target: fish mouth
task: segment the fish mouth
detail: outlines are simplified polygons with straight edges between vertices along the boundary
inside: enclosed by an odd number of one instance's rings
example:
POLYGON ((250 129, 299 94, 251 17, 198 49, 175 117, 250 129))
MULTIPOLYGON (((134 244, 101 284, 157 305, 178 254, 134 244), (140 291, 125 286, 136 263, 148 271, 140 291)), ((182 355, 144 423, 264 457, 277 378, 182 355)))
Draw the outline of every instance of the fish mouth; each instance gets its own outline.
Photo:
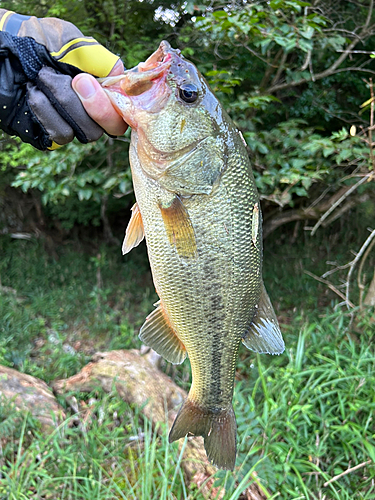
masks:
POLYGON ((176 49, 172 49, 171 45, 164 39, 160 44, 158 48, 145 62, 141 63, 137 66, 140 71, 149 70, 154 68, 161 64, 168 62, 171 64, 172 55, 175 54, 180 55, 180 50, 176 49))
POLYGON ((166 76, 172 64, 174 54, 180 55, 179 49, 172 49, 168 41, 163 40, 156 51, 144 62, 139 63, 136 67, 126 71, 121 75, 102 78, 98 78, 98 82, 106 89, 117 92, 129 97, 140 95, 150 90, 156 80, 166 76))

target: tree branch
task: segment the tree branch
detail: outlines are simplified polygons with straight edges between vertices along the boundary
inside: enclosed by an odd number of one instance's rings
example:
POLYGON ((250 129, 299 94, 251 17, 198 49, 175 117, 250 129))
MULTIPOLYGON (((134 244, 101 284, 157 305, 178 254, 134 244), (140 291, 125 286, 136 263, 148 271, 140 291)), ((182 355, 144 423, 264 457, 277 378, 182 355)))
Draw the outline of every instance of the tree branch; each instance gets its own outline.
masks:
POLYGON ((372 463, 372 459, 367 461, 350 468, 343 472, 335 476, 331 479, 329 481, 325 482, 323 486, 325 487, 332 483, 332 482, 336 481, 340 478, 350 473, 363 467, 372 463))
POLYGON ((249 51, 250 53, 259 59, 263 62, 268 66, 276 68, 277 66, 274 65, 261 56, 261 55, 243 43, 244 44, 233 45, 236 47, 242 47, 249 51))
MULTIPOLYGON (((370 253, 372 249, 375 244, 375 239, 373 239, 370 244, 367 248, 360 263, 358 271, 357 281, 359 292, 359 306, 361 310, 363 307, 363 297, 365 286, 364 282, 362 280, 362 274, 363 268, 368 256, 370 253)), ((375 274, 374 272, 374 276, 375 278, 375 274)))
POLYGON ((358 262, 361 258, 366 249, 370 244, 372 240, 375 236, 375 230, 373 230, 370 235, 362 246, 355 258, 351 263, 347 278, 346 287, 346 301, 347 305, 351 304, 349 300, 350 288, 350 283, 351 277, 353 273, 354 268, 358 262))
MULTIPOLYGON (((359 68, 344 68, 338 69, 341 64, 345 61, 348 56, 353 50, 356 45, 366 37, 372 16, 375 0, 370 0, 370 3, 367 17, 365 23, 356 39, 354 39, 331 66, 322 72, 314 75, 314 81, 320 79, 330 76, 340 71, 346 71, 359 70, 359 68)), ((304 78, 300 80, 291 82, 287 82, 277 85, 272 86, 265 92, 272 93, 287 88, 298 86, 308 82, 312 80, 313 76, 312 75, 308 78, 304 78)), ((360 70, 365 72, 375 73, 370 70, 360 70)))
MULTIPOLYGON (((318 205, 311 205, 310 207, 297 209, 292 209, 270 218, 265 221, 263 229, 263 238, 265 239, 274 231, 279 227, 290 222, 302 220, 319 220, 320 216, 325 213, 338 197, 336 192, 329 200, 325 201, 318 205)), ((340 210, 340 216, 358 204, 366 202, 370 199, 370 195, 367 192, 360 195, 351 197, 342 207, 340 210)), ((336 219, 336 217, 332 217, 322 223, 323 227, 327 226, 336 219)), ((341 189, 339 193, 342 193, 341 189)))
POLYGON ((304 78, 300 80, 296 81, 287 82, 281 83, 283 84, 275 85, 264 91, 267 94, 273 93, 277 91, 292 87, 296 87, 309 82, 314 81, 343 72, 350 71, 355 71, 369 73, 375 75, 375 71, 369 69, 358 67, 349 67, 337 69, 333 71, 330 71, 331 68, 320 73, 313 75, 311 74, 309 78, 304 78))
POLYGON ((279 79, 284 69, 285 63, 288 55, 286 51, 283 51, 280 63, 276 73, 271 83, 271 85, 275 85, 279 79))
POLYGON ((345 192, 322 216, 317 223, 313 228, 311 232, 311 236, 313 236, 319 227, 324 221, 336 208, 339 205, 354 191, 362 184, 367 181, 372 177, 372 173, 371 173, 360 179, 357 183, 352 186, 347 190, 345 192))
MULTIPOLYGON (((328 288, 329 288, 341 298, 344 300, 345 300, 345 295, 341 292, 330 282, 329 281, 319 277, 312 273, 306 270, 304 270, 304 273, 308 275, 318 281, 328 286, 328 288)), ((349 303, 354 309, 355 305, 350 302, 349 303)))

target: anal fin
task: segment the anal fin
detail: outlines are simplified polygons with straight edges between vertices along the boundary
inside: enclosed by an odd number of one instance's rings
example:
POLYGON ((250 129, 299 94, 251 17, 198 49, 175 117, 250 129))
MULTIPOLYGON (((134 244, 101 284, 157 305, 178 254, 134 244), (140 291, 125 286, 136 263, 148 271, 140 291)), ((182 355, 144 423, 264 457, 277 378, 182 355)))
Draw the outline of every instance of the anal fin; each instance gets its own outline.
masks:
POLYGON ((134 247, 138 246, 140 242, 144 239, 144 231, 142 219, 137 202, 132 206, 132 215, 126 230, 125 236, 122 247, 122 251, 123 255, 131 251, 134 247))
POLYGON ((153 312, 149 314, 140 330, 139 337, 142 342, 153 349, 168 361, 174 364, 180 364, 186 359, 186 349, 170 325, 160 303, 153 312))
POLYGON ((179 256, 185 258, 190 258, 196 256, 197 250, 195 235, 192 223, 188 213, 183 203, 179 197, 175 196, 172 202, 167 206, 159 205, 167 234, 171 245, 175 247, 179 256))
POLYGON ((262 285, 261 296, 252 322, 247 332, 242 340, 243 344, 249 349, 259 353, 280 354, 284 351, 285 346, 279 326, 278 321, 269 297, 263 283, 262 285))

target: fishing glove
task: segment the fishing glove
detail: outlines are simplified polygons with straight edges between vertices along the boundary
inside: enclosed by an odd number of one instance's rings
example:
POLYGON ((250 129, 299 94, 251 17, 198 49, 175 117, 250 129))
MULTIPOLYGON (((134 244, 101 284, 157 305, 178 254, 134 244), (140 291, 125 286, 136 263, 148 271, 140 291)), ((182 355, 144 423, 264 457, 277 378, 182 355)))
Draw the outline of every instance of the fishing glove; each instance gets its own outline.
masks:
POLYGON ((17 136, 41 150, 54 149, 71 141, 76 137, 80 142, 85 143, 97 140, 103 134, 103 129, 87 115, 78 97, 71 87, 72 78, 83 71, 98 77, 103 77, 109 74, 119 59, 94 39, 83 35, 73 24, 56 18, 45 18, 41 19, 31 16, 24 16, 0 8, 0 128, 8 134, 17 136))

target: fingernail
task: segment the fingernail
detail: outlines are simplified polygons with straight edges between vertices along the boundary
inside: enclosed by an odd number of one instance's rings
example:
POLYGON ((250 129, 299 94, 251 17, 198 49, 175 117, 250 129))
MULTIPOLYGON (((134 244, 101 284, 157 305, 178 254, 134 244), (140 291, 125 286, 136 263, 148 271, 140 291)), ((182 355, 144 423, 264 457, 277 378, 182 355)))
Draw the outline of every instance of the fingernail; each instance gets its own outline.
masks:
POLYGON ((75 81, 74 85, 74 89, 79 95, 82 99, 88 99, 92 97, 96 92, 96 89, 92 82, 91 78, 88 76, 83 75, 83 76, 75 81))

